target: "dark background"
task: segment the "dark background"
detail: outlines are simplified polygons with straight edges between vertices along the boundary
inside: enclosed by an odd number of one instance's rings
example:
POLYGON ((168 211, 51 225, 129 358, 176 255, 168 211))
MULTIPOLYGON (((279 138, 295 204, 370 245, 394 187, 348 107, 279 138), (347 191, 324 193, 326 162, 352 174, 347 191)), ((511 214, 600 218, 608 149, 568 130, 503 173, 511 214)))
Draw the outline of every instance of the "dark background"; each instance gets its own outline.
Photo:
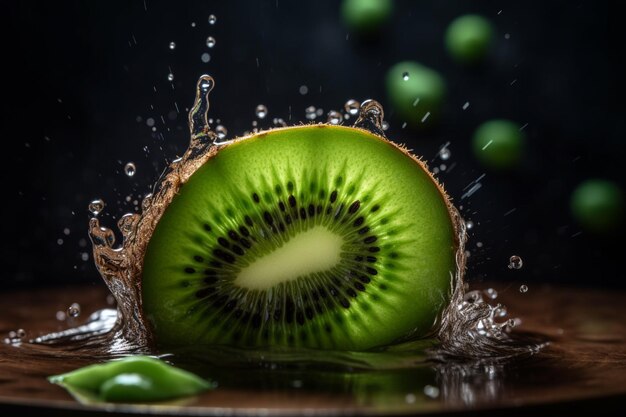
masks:
POLYGON ((350 33, 341 21, 338 1, 176 1, 117 1, 11 2, 1 5, 5 30, 2 58, 2 148, 5 153, 2 176, 2 283, 9 287, 41 286, 99 282, 87 240, 88 201, 100 197, 108 203, 102 220, 111 227, 120 215, 135 208, 132 201, 147 193, 166 163, 184 151, 188 141, 185 110, 193 101, 197 77, 204 72, 215 76, 217 85, 211 97, 211 117, 221 119, 232 137, 250 129, 256 105, 263 102, 270 110, 262 126, 278 116, 293 124, 306 120, 304 110, 308 105, 339 110, 348 98, 386 100, 383 79, 388 68, 400 60, 413 59, 439 71, 447 81, 449 92, 440 126, 427 132, 404 130, 388 104, 385 108, 391 127, 386 135, 409 146, 437 166, 437 149, 449 140, 454 170, 438 175, 474 226, 471 232, 469 278, 529 283, 543 281, 624 288, 622 228, 609 237, 584 234, 569 215, 569 195, 576 185, 591 176, 616 180, 624 186, 624 101, 620 89, 623 74, 621 20, 613 3, 590 1, 513 2, 397 1, 391 22, 376 40, 365 41, 350 33), (524 125, 530 147, 521 169, 511 174, 495 174, 480 167, 471 154, 470 140, 473 130, 485 120, 504 117, 524 125), (482 14, 493 22, 498 34, 486 64, 469 70, 454 63, 443 48, 444 30, 455 17, 469 12, 482 14), (482 189, 461 202, 464 187, 485 172, 482 189), (524 258, 523 270, 508 270, 508 257, 515 254, 524 258), (135 161, 138 173, 130 179, 122 171, 127 161, 135 161), (204 41, 211 34, 218 42, 209 50, 204 41), (200 60, 204 51, 212 55, 209 64, 200 60), (146 125, 147 118, 155 119, 156 132, 146 125), (218 16, 213 27, 207 21, 209 14, 218 16), (170 68, 175 77, 174 83, 166 81, 170 68), (299 94, 301 84, 309 87, 306 95, 299 94))

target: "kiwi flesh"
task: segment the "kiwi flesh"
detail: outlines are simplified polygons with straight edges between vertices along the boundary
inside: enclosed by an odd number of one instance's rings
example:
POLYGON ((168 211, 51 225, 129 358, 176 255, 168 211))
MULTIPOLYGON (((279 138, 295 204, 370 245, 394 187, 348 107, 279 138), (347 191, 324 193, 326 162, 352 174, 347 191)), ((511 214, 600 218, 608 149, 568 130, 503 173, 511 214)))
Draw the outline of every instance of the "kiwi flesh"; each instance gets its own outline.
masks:
POLYGON ((142 281, 142 306, 160 345, 221 344, 251 346, 279 345, 331 349, 362 350, 384 345, 405 337, 427 334, 448 301, 456 265, 457 234, 449 199, 423 163, 399 146, 365 130, 341 126, 309 125, 258 133, 224 146, 192 175, 166 209, 149 242, 144 259, 142 281))

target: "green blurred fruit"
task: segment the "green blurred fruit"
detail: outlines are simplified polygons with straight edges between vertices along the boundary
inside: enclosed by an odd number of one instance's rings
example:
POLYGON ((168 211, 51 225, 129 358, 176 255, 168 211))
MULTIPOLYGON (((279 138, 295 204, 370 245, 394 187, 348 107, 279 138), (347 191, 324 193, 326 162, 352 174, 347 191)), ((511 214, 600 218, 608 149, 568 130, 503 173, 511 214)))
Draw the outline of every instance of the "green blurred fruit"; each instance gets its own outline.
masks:
POLYGON ((623 220, 625 204, 623 191, 617 184, 611 181, 598 179, 592 179, 584 182, 577 187, 572 194, 571 199, 571 210, 574 217, 583 228, 588 231, 598 233, 606 233, 620 226, 623 220))
POLYGON ((389 19, 393 10, 393 4, 392 0, 344 0, 342 4, 342 14, 344 22, 350 29, 363 34, 373 33, 379 30, 389 19))
POLYGON ((458 61, 467 64, 475 63, 482 60, 486 55, 490 48, 494 34, 494 29, 490 21, 483 17, 478 15, 464 15, 456 19, 448 26, 445 37, 445 43, 448 51, 453 58, 458 61))
POLYGON ((473 150, 476 157, 482 165, 488 168, 496 170, 505 170, 514 168, 518 166, 524 151, 525 145, 525 135, 520 131, 520 127, 517 123, 507 120, 491 120, 480 125, 476 130, 473 137, 473 150))
POLYGON ((445 82, 439 73, 416 62, 404 61, 396 64, 388 70, 386 77, 386 88, 389 99, 398 117, 413 126, 429 125, 438 119, 446 92, 445 82))

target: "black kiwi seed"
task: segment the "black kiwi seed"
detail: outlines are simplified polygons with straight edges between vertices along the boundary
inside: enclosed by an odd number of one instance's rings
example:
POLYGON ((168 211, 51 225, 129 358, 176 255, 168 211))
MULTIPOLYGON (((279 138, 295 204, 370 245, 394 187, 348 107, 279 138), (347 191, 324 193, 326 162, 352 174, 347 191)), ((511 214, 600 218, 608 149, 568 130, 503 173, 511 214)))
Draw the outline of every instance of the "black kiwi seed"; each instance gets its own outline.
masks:
MULTIPOLYGON (((184 265, 184 273, 195 275, 197 263, 208 265, 198 281, 188 280, 184 281, 193 291, 194 309, 203 304, 215 326, 228 330, 230 340, 253 344, 260 338, 266 341, 282 340, 294 345, 298 340, 307 340, 309 334, 323 329, 327 333, 333 333, 332 324, 320 320, 329 320, 340 325, 338 317, 331 312, 353 308, 359 301, 359 293, 365 292, 372 281, 380 280, 378 271, 374 266, 379 259, 371 254, 382 250, 377 246, 371 246, 379 240, 376 227, 366 225, 367 215, 363 213, 362 199, 347 198, 348 193, 335 190, 329 193, 312 184, 305 188, 312 193, 298 196, 304 203, 299 205, 293 191, 293 184, 288 183, 284 188, 290 192, 286 200, 273 201, 272 197, 262 192, 249 193, 255 205, 242 214, 241 220, 227 228, 223 227, 221 222, 213 226, 203 223, 202 228, 207 232, 215 230, 218 235, 209 251, 192 255, 193 264, 184 265), (288 284, 276 284, 271 302, 265 290, 252 290, 231 285, 239 270, 254 261, 245 257, 273 250, 274 241, 288 241, 290 231, 295 227, 300 228, 304 221, 307 227, 323 224, 345 235, 351 251, 349 256, 341 256, 348 262, 346 272, 329 271, 318 274, 314 285, 301 285, 297 294, 288 289, 301 282, 307 282, 304 276, 288 284), (287 330, 295 324, 300 330, 287 330)), ((279 196, 282 192, 281 185, 275 185, 275 191, 279 196)), ((380 208, 376 203, 369 211, 374 212, 380 208)), ((237 220, 237 215, 230 214, 228 218, 237 220)), ((338 187, 344 181, 338 178, 338 187)))

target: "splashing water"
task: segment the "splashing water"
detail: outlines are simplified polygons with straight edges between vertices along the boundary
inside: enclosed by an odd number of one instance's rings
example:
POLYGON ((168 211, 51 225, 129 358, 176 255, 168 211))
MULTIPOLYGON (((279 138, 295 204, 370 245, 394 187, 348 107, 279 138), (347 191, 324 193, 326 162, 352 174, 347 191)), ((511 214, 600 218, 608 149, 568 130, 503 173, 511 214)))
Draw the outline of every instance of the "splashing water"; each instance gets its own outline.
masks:
MULTIPOLYGON (((212 132, 207 117, 209 106, 209 94, 215 85, 212 77, 205 75, 198 80, 195 101, 189 113, 190 144, 183 156, 172 162, 162 175, 152 194, 146 195, 141 203, 141 213, 127 213, 118 220, 118 228, 123 240, 117 246, 115 232, 101 225, 97 216, 104 208, 103 200, 96 200, 89 205, 93 215, 89 223, 89 235, 93 245, 93 254, 96 266, 117 304, 117 310, 107 309, 92 314, 88 322, 79 327, 37 338, 31 342, 51 344, 70 341, 102 346, 106 343, 109 353, 150 352, 152 337, 141 307, 141 279, 144 255, 151 237, 162 215, 180 188, 200 166, 216 154, 222 144, 232 142, 224 140, 228 131, 220 124, 212 132)), ((430 356, 432 360, 479 358, 505 358, 536 353, 543 345, 540 341, 516 339, 509 331, 520 322, 516 319, 507 319, 507 309, 499 304, 493 306, 487 302, 479 291, 466 291, 463 277, 465 272, 467 227, 457 210, 450 207, 457 232, 456 273, 451 275, 450 303, 437 320, 431 334, 439 340, 438 346, 431 349, 430 356)), ((368 130, 384 138, 384 110, 376 100, 367 100, 360 104, 349 100, 344 109, 351 115, 358 111, 354 127, 368 130)), ((332 110, 329 114, 329 124, 340 123, 342 114, 332 110)), ((489 300, 497 299, 497 291, 488 289, 485 294, 489 300)), ((267 108, 259 110, 255 113, 260 119, 267 115, 267 108)), ((311 113, 316 116, 318 110, 312 106, 306 110, 307 119, 311 113)), ((283 119, 274 119, 274 125, 285 126, 283 119)), ((323 362, 333 355, 324 355, 323 362)), ((68 310, 68 316, 73 317, 72 312, 68 310)))

